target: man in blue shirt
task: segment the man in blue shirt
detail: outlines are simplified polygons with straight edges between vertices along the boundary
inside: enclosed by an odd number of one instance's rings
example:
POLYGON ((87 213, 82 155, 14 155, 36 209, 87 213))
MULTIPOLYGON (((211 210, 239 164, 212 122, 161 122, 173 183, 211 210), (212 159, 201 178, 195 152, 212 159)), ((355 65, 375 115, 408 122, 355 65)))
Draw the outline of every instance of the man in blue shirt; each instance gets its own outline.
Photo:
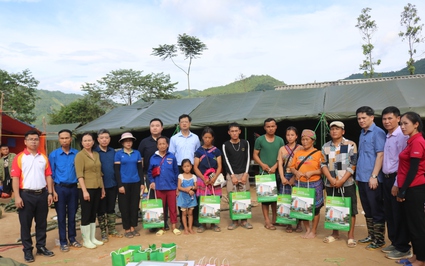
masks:
POLYGON ((356 110, 357 121, 362 129, 359 140, 358 158, 356 176, 358 184, 360 198, 366 219, 368 234, 366 238, 359 240, 359 243, 369 243, 366 250, 374 250, 383 247, 385 244, 384 236, 385 230, 385 220, 383 202, 383 175, 381 171, 383 160, 383 154, 386 137, 385 132, 374 124, 374 111, 371 107, 363 106, 356 110))
POLYGON ((74 247, 81 248, 81 244, 76 241, 76 227, 75 218, 78 206, 78 195, 77 180, 74 163, 75 156, 79 152, 75 149, 71 148, 72 136, 71 130, 64 129, 58 132, 58 137, 61 147, 55 150, 49 155, 49 159, 51 166, 52 174, 52 178, 54 182, 53 197, 57 214, 57 218, 59 231, 60 249, 63 252, 69 252, 69 247, 68 242, 74 247), (67 220, 68 220, 68 241, 66 236, 66 231, 67 220))
POLYGON ((105 242, 109 241, 108 236, 121 238, 123 236, 115 229, 116 219, 115 208, 118 191, 117 183, 115 178, 114 165, 115 150, 108 146, 111 140, 109 131, 105 129, 100 129, 98 132, 98 138, 97 138, 99 145, 94 150, 99 153, 101 164, 101 168, 103 175, 103 181, 106 195, 105 198, 101 199, 97 217, 101 233, 102 241, 105 242))
MULTIPOLYGON (((179 172, 182 172, 181 163, 183 159, 189 159, 193 166, 194 162, 194 155, 196 150, 201 146, 200 141, 198 136, 190 131, 190 127, 192 119, 188 114, 182 114, 179 118, 179 122, 180 132, 171 137, 169 146, 168 151, 175 155, 179 169, 179 172)), ((194 221, 193 225, 199 228, 198 216, 199 208, 200 207, 196 206, 193 212, 194 217, 194 221)), ((180 224, 180 229, 183 229, 181 215, 180 206, 179 208, 180 224)))

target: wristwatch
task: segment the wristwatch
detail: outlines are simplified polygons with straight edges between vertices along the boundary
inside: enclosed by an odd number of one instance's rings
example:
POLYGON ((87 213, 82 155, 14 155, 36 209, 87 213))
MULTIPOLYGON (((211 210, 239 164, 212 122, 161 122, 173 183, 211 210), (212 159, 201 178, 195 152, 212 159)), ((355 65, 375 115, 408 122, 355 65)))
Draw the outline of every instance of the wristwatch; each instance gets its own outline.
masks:
POLYGON ((377 175, 373 175, 372 173, 371 177, 375 179, 378 177, 377 175))

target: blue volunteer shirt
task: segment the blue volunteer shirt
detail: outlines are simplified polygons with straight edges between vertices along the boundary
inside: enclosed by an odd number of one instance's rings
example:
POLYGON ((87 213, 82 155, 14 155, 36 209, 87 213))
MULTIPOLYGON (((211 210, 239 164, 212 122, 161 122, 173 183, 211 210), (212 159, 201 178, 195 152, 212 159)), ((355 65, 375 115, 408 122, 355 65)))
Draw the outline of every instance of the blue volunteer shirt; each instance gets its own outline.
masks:
POLYGON ((61 184, 59 183, 66 184, 75 184, 78 182, 77 180, 74 162, 76 154, 78 153, 78 150, 71 148, 68 154, 63 151, 62 148, 58 148, 50 153, 49 160, 52 172, 52 176, 54 183, 61 184))
POLYGON ((121 178, 121 182, 124 183, 135 183, 140 181, 141 180, 138 173, 138 163, 141 163, 142 158, 140 152, 137 150, 133 150, 129 153, 125 153, 123 149, 116 151, 115 158, 115 162, 119 162, 121 165, 120 170, 121 178))
MULTIPOLYGON (((368 182, 371 177, 378 151, 379 152, 383 152, 384 150, 386 135, 384 131, 373 123, 370 128, 365 132, 362 128, 359 140, 358 159, 357 163, 356 176, 356 180, 362 182, 368 182)), ((383 176, 382 171, 379 171, 378 178, 379 182, 383 182, 383 176)))
POLYGON ((103 177, 104 187, 107 188, 111 188, 117 186, 117 182, 116 182, 114 169, 115 151, 113 148, 109 147, 108 146, 106 151, 101 150, 99 146, 94 149, 94 150, 99 153, 100 160, 101 164, 101 170, 104 175, 103 177))

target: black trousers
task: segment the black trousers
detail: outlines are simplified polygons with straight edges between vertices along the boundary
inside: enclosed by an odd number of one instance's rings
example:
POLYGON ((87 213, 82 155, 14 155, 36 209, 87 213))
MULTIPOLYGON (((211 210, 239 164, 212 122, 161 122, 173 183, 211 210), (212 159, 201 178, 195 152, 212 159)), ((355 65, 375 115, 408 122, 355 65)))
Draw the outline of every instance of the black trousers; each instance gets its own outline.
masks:
POLYGON ((377 188, 374 190, 370 189, 368 182, 362 182, 358 181, 358 187, 360 199, 366 218, 372 218, 374 224, 378 223, 383 224, 385 223, 385 219, 383 203, 383 184, 379 183, 377 188))
POLYGON ((84 226, 91 224, 96 222, 96 215, 99 208, 99 206, 101 198, 101 188, 97 188, 95 189, 87 189, 88 192, 90 196, 90 201, 88 201, 84 200, 83 193, 81 189, 79 189, 79 196, 81 208, 81 225, 84 226))
POLYGON ((105 214, 114 214, 115 212, 115 206, 117 198, 118 190, 117 186, 116 186, 109 188, 105 188, 105 198, 104 198, 100 200, 99 209, 97 215, 101 216, 105 214))
POLYGON ((421 186, 410 187, 407 189, 405 198, 402 209, 404 210, 403 221, 407 226, 408 231, 409 235, 413 248, 413 252, 416 256, 417 260, 421 261, 425 261, 425 185, 419 185, 421 186))
POLYGON ((388 177, 384 177, 383 184, 384 210, 385 214, 385 218, 387 225, 388 238, 390 239, 391 243, 398 251, 403 252, 407 252, 411 248, 408 242, 410 242, 406 226, 402 224, 402 218, 403 214, 402 207, 402 203, 398 202, 397 201, 395 196, 392 196, 391 191, 395 181, 396 174, 393 174, 388 177))
POLYGON ((19 192, 24 204, 23 208, 18 210, 19 220, 20 221, 21 237, 22 242, 24 251, 32 251, 33 247, 33 244, 31 236, 31 227, 33 218, 35 222, 36 242, 36 248, 45 247, 46 243, 47 216, 48 214, 48 199, 47 201, 48 194, 45 188, 41 194, 35 194, 28 192, 22 190, 19 192))
POLYGON ((140 189, 141 183, 138 182, 134 183, 122 183, 125 190, 125 194, 118 193, 118 201, 119 207, 121 214, 123 229, 126 230, 130 230, 131 227, 136 227, 138 224, 138 212, 140 200, 140 189))

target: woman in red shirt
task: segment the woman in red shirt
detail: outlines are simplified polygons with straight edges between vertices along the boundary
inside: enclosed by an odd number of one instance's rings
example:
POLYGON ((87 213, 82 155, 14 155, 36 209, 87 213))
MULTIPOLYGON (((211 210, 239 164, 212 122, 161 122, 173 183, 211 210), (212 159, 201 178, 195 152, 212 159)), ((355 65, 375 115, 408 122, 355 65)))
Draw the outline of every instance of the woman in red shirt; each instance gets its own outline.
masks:
POLYGON ((423 124, 419 115, 414 112, 407 112, 401 116, 401 129, 404 135, 410 135, 407 143, 407 147, 399 154, 399 165, 397 178, 399 190, 397 197, 397 201, 402 202, 404 211, 403 222, 407 227, 415 256, 408 260, 405 265, 425 266, 425 214, 424 210, 425 204, 425 140, 423 134, 423 124))

